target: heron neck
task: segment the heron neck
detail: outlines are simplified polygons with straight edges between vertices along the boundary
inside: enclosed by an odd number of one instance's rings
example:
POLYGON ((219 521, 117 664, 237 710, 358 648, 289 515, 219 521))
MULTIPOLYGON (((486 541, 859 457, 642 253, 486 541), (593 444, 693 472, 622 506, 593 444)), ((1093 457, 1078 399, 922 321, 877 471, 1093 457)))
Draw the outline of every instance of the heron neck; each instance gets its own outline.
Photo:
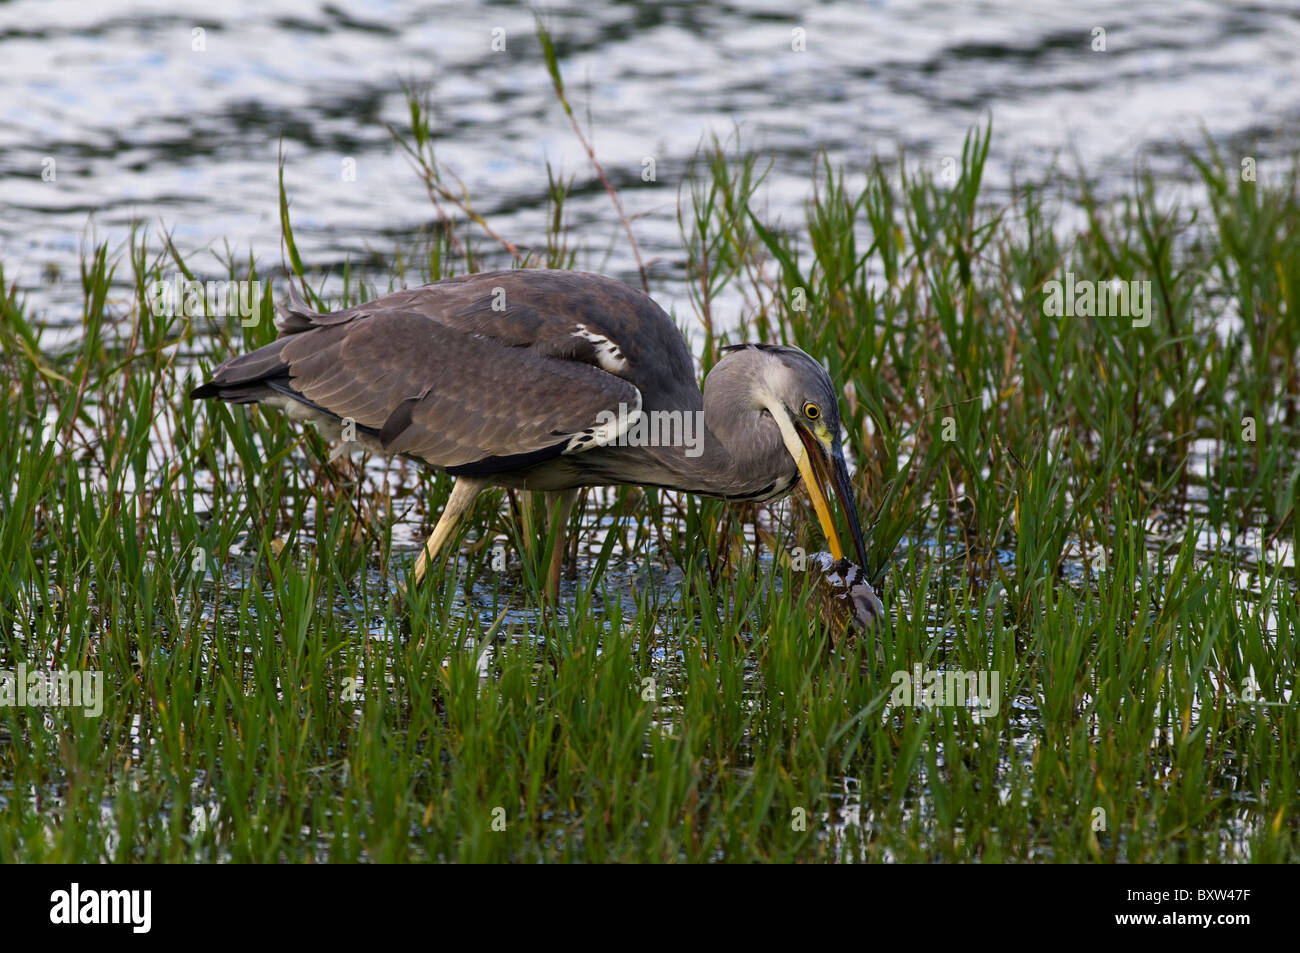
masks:
POLYGON ((746 499, 763 499, 786 493, 798 478, 798 470, 783 443, 779 430, 769 417, 759 412, 753 414, 752 419, 744 420, 729 417, 713 425, 706 411, 704 451, 699 457, 694 478, 697 492, 719 497, 746 499))
MULTIPOLYGON (((727 364, 718 365, 705 381, 703 394, 681 395, 671 402, 693 418, 682 432, 694 439, 683 441, 663 441, 653 454, 658 476, 647 481, 689 492, 724 498, 761 499, 785 493, 798 478, 797 468, 784 445, 777 425, 766 412, 752 400, 748 379, 727 373, 727 364)), ((657 419, 655 408, 646 408, 647 424, 654 434, 657 419)))

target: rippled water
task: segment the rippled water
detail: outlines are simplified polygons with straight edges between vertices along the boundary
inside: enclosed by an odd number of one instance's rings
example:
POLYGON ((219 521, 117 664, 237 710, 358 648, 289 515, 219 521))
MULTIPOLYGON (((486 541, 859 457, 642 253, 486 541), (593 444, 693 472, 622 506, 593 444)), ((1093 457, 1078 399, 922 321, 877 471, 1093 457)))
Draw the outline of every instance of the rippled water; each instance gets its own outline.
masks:
MULTIPOLYGON (((99 239, 120 243, 134 219, 172 230, 180 250, 253 251, 264 268, 280 261, 275 159, 282 138, 299 246, 312 268, 368 261, 386 275, 386 263, 433 215, 421 185, 393 147, 384 124, 406 121, 403 80, 429 83, 440 157, 460 177, 499 232, 526 246, 543 238, 547 160, 579 183, 569 209, 585 247, 580 266, 629 276, 634 269, 613 213, 554 97, 526 3, 341 2, 0 2, 0 263, 55 324, 79 314, 78 260, 90 216, 99 239), (495 29, 504 30, 505 51, 491 50, 495 29), (355 160, 356 182, 342 180, 347 159, 355 160)), ((959 153, 965 131, 992 114, 995 130, 987 177, 994 190, 1075 157, 1106 186, 1122 187, 1141 163, 1177 180, 1186 171, 1178 147, 1200 141, 1202 127, 1227 148, 1267 163, 1293 150, 1300 121, 1300 6, 1290 1, 1036 4, 1020 0, 791 4, 748 0, 744 3, 551 3, 542 8, 558 49, 569 93, 636 225, 661 301, 679 301, 682 254, 675 213, 684 167, 702 140, 734 133, 774 164, 763 196, 768 212, 795 221, 818 149, 852 169, 905 149, 912 161, 936 164, 959 153), (646 156, 656 160, 656 182, 641 181, 646 156), (1096 28, 1105 29, 1105 52, 1094 51, 1096 28), (796 29, 804 31, 805 52, 792 50, 796 29)), ((190 263, 222 273, 216 260, 200 254, 190 263)))

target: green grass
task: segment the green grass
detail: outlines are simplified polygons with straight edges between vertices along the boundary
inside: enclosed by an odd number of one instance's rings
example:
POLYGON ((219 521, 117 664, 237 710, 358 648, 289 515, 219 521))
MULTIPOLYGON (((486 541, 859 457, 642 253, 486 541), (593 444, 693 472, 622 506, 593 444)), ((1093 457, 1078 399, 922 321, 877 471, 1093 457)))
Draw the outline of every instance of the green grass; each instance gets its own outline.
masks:
MULTIPOLYGON (((84 263, 80 344, 59 349, 16 292, 0 303, 0 486, 0 670, 25 665, 102 671, 107 692, 99 718, 73 708, 0 707, 0 861, 823 861, 1297 861, 1300 715, 1293 699, 1300 630, 1294 551, 1297 529, 1300 221, 1296 179, 1250 183, 1210 147, 1191 154, 1210 199, 1206 211, 1168 205, 1146 180, 1116 202, 1099 203, 1083 179, 1023 186, 1001 204, 980 198, 990 131, 972 132, 954 183, 941 183, 898 160, 852 175, 818 162, 803 222, 766 222, 754 207, 763 165, 737 147, 702 151, 683 185, 679 218, 693 313, 677 316, 704 344, 707 369, 725 343, 753 338, 794 343, 827 362, 837 382, 878 584, 897 623, 879 640, 830 651, 804 576, 786 558, 795 546, 823 549, 801 500, 756 510, 637 489, 590 494, 569 529, 581 540, 579 576, 555 613, 538 610, 534 552, 544 546, 507 517, 528 501, 485 493, 459 565, 407 597, 394 596, 449 489, 446 479, 398 463, 329 460, 330 447, 276 414, 187 401, 188 386, 223 357, 273 336, 269 300, 258 323, 154 314, 146 293, 159 276, 266 278, 245 261, 205 274, 141 231, 118 255, 97 247, 84 263), (1043 285, 1065 275, 1152 281, 1152 318, 1047 316, 1043 285), (999 673, 997 714, 892 705, 892 674, 922 668, 999 673), (1087 212, 1083 229, 1064 235, 1058 211, 1069 202, 1087 212), (491 570, 492 541, 505 542, 509 572, 491 570)), ((399 250, 393 282, 430 280, 495 262, 483 219, 451 210, 417 247, 399 250)), ((537 246, 511 245, 523 264, 574 265, 583 249, 562 214, 569 185, 548 170, 551 230, 537 246)), ((449 196, 416 98, 408 149, 435 202, 449 196)), ((324 303, 358 302, 380 290, 348 271, 324 303)), ((285 204, 286 249, 301 271, 285 204)))

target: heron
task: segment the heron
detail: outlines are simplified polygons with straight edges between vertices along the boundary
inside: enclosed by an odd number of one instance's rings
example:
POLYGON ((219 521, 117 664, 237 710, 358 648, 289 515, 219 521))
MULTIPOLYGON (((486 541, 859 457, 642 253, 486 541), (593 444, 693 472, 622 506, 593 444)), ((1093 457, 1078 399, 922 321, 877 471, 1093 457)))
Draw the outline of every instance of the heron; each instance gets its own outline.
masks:
POLYGON ((836 389, 823 366, 798 347, 748 343, 725 348, 700 388, 687 342, 670 317, 648 296, 613 278, 581 272, 527 269, 456 276, 327 314, 313 310, 291 284, 287 301, 277 304, 279 337, 270 344, 226 360, 189 397, 274 407, 296 421, 311 421, 328 440, 349 436, 370 452, 413 459, 455 478, 450 497, 415 563, 415 583, 449 547, 479 493, 490 485, 543 493, 558 526, 548 565, 547 595, 557 596, 564 550, 562 535, 581 487, 627 485, 658 487, 730 501, 768 501, 787 495, 802 478, 834 559, 845 558, 825 487, 831 486, 846 519, 855 552, 864 567, 868 559, 840 438, 840 417, 836 389), (701 423, 690 444, 684 438, 690 421, 701 423))

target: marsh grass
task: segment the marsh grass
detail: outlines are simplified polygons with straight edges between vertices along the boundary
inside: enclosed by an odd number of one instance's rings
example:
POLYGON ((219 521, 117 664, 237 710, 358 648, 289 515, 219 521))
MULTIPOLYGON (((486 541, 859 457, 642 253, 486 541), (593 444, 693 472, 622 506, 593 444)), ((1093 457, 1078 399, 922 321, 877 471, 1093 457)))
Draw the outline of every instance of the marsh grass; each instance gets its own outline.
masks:
MULTIPOLYGON (((763 165, 732 142, 703 150, 683 180, 679 215, 692 324, 707 370, 723 344, 748 339, 790 342, 825 360, 837 383, 876 579, 896 622, 880 638, 831 649, 796 554, 822 548, 800 500, 757 510, 634 488, 588 494, 569 526, 579 571, 552 612, 535 597, 547 538, 517 529, 531 503, 496 491, 481 497, 461 558, 417 591, 398 588, 449 489, 446 479, 404 464, 345 458, 275 414, 186 400, 188 388, 223 357, 273 337, 271 300, 259 301, 259 322, 154 313, 148 289, 169 275, 265 280, 253 263, 227 259, 209 276, 141 228, 119 254, 99 245, 86 253, 77 346, 47 346, 45 324, 5 282, 0 420, 0 665, 102 671, 108 691, 99 718, 74 708, 0 707, 0 861, 816 860, 1296 861, 1300 721, 1293 695, 1300 625, 1296 582, 1300 221, 1295 179, 1248 183, 1210 146, 1191 155, 1210 200, 1203 212, 1169 203, 1152 181, 1102 205, 1082 178, 1022 187, 1000 207, 980 199, 991 130, 972 131, 952 182, 941 182, 899 158, 853 174, 818 162, 803 222, 765 221, 757 205, 763 165), (1145 328, 1122 317, 1049 317, 1043 306, 1045 284, 1069 271, 1094 280, 1151 280, 1155 305, 1145 328), (915 667, 999 673, 999 710, 895 705, 893 675, 915 667), (1053 209, 1082 208, 1085 226, 1065 235, 1053 209), (511 555, 505 574, 489 568, 496 542, 511 555), (743 307, 718 313, 724 290, 743 307)), ((424 243, 395 256, 416 282, 480 267, 494 247, 530 265, 572 266, 584 251, 562 213, 571 184, 548 169, 549 234, 535 249, 505 241, 445 184, 416 95, 407 149, 440 211, 424 243)), ((383 291, 346 270, 323 304, 355 303, 383 291)), ((282 218, 288 267, 302 275, 286 198, 282 218)))

